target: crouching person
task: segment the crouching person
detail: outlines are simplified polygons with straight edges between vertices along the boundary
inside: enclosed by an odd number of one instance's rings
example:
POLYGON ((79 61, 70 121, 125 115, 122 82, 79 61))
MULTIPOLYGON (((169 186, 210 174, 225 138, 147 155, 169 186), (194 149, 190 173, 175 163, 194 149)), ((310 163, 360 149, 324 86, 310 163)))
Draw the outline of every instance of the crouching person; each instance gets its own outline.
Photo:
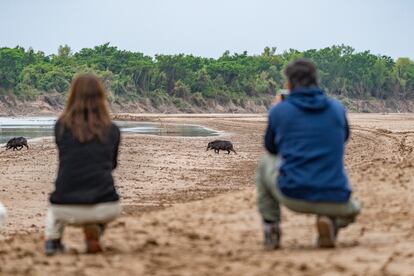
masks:
POLYGON ((84 74, 76 77, 72 83, 66 108, 59 118, 55 126, 55 138, 59 155, 59 164, 58 173, 55 183, 55 189, 50 197, 50 206, 47 212, 45 234, 45 252, 48 256, 65 250, 61 240, 65 225, 75 225, 83 227, 85 236, 87 252, 94 253, 102 251, 100 243, 100 238, 103 233, 106 224, 120 215, 121 210, 119 202, 119 197, 114 186, 112 171, 117 165, 118 148, 120 141, 120 130, 111 122, 105 90, 99 79, 91 74, 84 74))
POLYGON ((263 220, 264 232, 264 244, 266 249, 274 249, 279 247, 280 239, 280 204, 295 212, 313 214, 317 215, 316 226, 319 235, 318 246, 325 248, 334 247, 338 231, 342 228, 353 222, 360 211, 360 206, 358 202, 351 198, 351 190, 344 167, 344 145, 349 136, 349 129, 344 108, 338 101, 328 98, 318 86, 316 68, 310 61, 302 59, 292 63, 286 68, 285 73, 287 80, 286 86, 290 92, 287 98, 273 106, 269 113, 267 130, 265 136, 265 146, 268 152, 261 160, 257 172, 257 197, 258 208, 263 220))

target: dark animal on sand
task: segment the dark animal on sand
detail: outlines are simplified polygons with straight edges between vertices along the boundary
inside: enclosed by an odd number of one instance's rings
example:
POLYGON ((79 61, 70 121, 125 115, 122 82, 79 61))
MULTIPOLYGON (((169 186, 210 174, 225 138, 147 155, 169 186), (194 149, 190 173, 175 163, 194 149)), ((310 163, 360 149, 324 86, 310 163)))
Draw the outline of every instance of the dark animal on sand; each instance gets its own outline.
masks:
POLYGON ((6 147, 6 150, 12 149, 15 150, 20 150, 25 146, 28 150, 29 148, 27 143, 27 139, 23 137, 17 137, 10 139, 7 143, 5 147, 6 147))
POLYGON ((206 151, 207 151, 211 149, 214 149, 215 153, 219 154, 219 151, 222 150, 227 151, 229 155, 231 150, 233 152, 236 154, 237 154, 233 147, 233 145, 230 141, 222 140, 214 140, 216 141, 209 142, 206 151))

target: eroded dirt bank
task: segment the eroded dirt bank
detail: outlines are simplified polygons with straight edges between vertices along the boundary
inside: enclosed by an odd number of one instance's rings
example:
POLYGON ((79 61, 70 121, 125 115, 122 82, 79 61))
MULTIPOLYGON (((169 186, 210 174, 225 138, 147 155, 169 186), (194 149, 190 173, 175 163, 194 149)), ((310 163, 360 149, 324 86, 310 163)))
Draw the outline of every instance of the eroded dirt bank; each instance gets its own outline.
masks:
POLYGON ((112 275, 234 275, 414 275, 414 182, 414 160, 413 156, 414 136, 414 115, 352 114, 352 136, 347 148, 346 163, 356 196, 363 202, 364 210, 357 223, 340 233, 338 248, 334 250, 315 250, 316 232, 314 228, 314 217, 295 214, 283 209, 283 249, 273 252, 264 252, 261 247, 260 221, 255 208, 254 171, 258 159, 262 152, 262 135, 265 125, 265 118, 260 116, 219 116, 208 115, 194 116, 139 116, 135 119, 200 124, 227 132, 227 137, 234 142, 238 155, 216 155, 212 152, 205 152, 206 143, 213 138, 188 138, 145 136, 125 136, 122 142, 120 166, 115 175, 126 214, 112 224, 104 240, 106 253, 94 256, 81 255, 83 248, 81 232, 75 228, 68 228, 65 238, 70 253, 47 259, 42 253, 42 229, 48 193, 51 189, 56 169, 56 151, 50 139, 39 143, 27 151, 0 153, 0 199, 10 210, 9 226, 0 230, 0 275, 43 275, 52 273, 62 275, 112 275))

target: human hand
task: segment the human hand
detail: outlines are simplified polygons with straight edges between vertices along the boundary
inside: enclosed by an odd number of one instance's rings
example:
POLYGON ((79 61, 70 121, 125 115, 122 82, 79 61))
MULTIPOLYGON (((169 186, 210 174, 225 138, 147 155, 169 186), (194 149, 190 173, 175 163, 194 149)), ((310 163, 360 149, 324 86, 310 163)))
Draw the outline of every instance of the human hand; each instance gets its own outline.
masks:
POLYGON ((277 94, 273 99, 272 102, 272 106, 276 105, 283 101, 283 96, 281 94, 277 94))

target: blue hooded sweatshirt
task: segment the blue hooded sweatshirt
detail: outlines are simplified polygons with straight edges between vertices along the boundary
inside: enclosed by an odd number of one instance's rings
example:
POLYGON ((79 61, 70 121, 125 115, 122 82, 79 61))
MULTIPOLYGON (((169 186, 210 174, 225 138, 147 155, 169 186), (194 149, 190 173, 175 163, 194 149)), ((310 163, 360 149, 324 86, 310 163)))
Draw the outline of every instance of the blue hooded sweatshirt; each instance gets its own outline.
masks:
POLYGON ((276 105, 270 110, 265 138, 265 147, 272 154, 277 154, 281 156, 282 160, 279 170, 278 183, 280 191, 288 197, 308 201, 341 203, 349 201, 351 191, 344 167, 344 145, 349 135, 349 129, 344 107, 338 101, 328 98, 322 90, 316 87, 296 89, 292 91, 286 100, 276 105))

